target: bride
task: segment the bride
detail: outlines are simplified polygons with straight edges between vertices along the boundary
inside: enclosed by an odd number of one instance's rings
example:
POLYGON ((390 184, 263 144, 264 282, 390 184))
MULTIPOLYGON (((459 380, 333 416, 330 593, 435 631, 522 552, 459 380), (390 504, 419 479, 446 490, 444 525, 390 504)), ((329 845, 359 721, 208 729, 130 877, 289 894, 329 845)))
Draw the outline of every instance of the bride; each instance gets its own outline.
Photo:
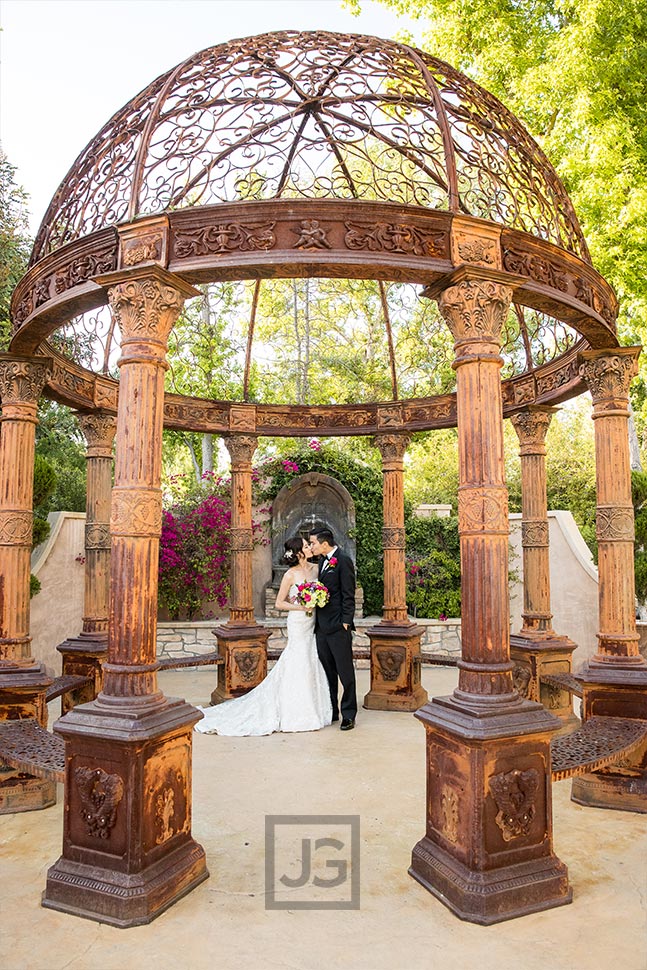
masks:
POLYGON ((332 719, 331 699, 327 678, 318 657, 314 632, 314 615, 310 615, 295 601, 298 584, 317 580, 317 567, 308 561, 311 551, 310 545, 299 536, 285 541, 284 562, 289 566, 280 585, 276 601, 276 607, 287 612, 287 644, 273 668, 256 688, 241 697, 207 708, 199 708, 204 714, 204 718, 196 724, 196 730, 203 733, 215 733, 228 736, 247 736, 266 735, 277 731, 286 732, 314 731, 330 724, 332 719))

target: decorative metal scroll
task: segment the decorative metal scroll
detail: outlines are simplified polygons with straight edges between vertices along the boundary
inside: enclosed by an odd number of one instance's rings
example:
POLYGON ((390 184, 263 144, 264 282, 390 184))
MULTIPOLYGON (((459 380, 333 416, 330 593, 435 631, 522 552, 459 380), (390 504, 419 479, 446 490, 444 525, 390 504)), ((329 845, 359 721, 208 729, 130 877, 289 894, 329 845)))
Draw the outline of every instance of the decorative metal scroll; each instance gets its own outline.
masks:
POLYGON ((551 744, 552 778, 555 781, 596 770, 613 763, 624 757, 647 736, 647 722, 642 720, 612 717, 595 716, 590 718, 575 732, 555 738, 551 744))
MULTIPOLYGON (((588 260, 586 245, 567 194, 547 158, 511 113, 482 88, 441 61, 403 44, 362 35, 286 31, 237 40, 197 53, 155 81, 113 116, 78 158, 52 200, 36 240, 32 261, 97 229, 165 210, 258 199, 319 198, 379 200, 468 213, 533 233, 588 260)), ((309 233, 307 246, 324 246, 325 234, 309 233)))

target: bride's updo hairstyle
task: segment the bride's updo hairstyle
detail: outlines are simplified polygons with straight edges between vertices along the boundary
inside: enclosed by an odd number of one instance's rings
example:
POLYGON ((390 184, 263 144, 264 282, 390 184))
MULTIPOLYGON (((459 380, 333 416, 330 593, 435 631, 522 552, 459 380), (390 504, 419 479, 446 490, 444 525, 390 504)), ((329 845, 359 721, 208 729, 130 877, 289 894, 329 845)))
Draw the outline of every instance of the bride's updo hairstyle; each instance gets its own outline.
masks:
POLYGON ((284 544, 284 549, 283 562, 289 566, 294 566, 298 564, 298 554, 303 552, 304 541, 302 537, 298 536, 288 539, 284 544))

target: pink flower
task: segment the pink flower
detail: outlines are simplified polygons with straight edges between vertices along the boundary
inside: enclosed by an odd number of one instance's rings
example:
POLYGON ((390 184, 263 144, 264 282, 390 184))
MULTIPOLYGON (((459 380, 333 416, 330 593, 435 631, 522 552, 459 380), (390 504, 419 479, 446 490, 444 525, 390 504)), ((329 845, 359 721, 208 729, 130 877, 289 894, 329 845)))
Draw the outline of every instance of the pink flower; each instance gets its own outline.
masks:
POLYGON ((334 567, 338 564, 338 561, 336 557, 331 557, 328 563, 329 568, 333 568, 334 567))
POLYGON ((309 445, 310 448, 315 451, 320 451, 322 446, 318 439, 314 438, 310 440, 309 445))

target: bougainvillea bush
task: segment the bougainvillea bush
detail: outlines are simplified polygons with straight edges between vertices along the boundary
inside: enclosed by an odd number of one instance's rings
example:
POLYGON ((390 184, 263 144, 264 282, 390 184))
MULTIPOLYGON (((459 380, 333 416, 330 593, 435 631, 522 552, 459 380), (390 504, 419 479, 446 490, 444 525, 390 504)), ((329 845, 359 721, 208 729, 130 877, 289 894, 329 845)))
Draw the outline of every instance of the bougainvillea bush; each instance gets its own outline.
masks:
POLYGON ((229 572, 231 508, 228 500, 216 494, 211 494, 201 500, 197 505, 187 502, 163 511, 159 567, 159 603, 168 613, 171 619, 185 618, 192 619, 199 613, 204 602, 214 601, 224 608, 229 594, 229 572))

